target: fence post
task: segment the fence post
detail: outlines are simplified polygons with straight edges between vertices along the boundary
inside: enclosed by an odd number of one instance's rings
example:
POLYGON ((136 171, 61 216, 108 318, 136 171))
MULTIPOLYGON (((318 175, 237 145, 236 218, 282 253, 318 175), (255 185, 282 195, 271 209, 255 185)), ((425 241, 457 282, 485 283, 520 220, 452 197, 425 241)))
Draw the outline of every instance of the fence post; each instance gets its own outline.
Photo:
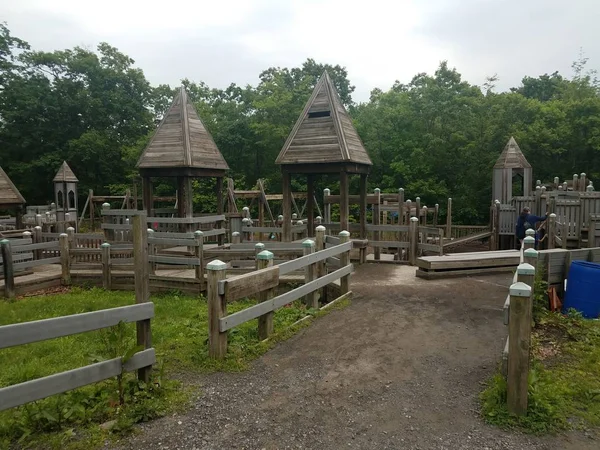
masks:
POLYGON ((239 244, 241 241, 240 233, 236 231, 232 233, 232 244, 239 244))
POLYGON ((451 232, 452 220, 452 198, 448 198, 447 206, 446 227, 446 235, 449 240, 452 236, 451 232))
POLYGON ((254 248, 255 252, 255 269, 258 270, 259 268, 258 258, 258 254, 265 250, 265 244, 258 242, 260 243, 255 244, 254 248))
MULTIPOLYGON (((37 243, 41 243, 43 242, 42 233, 42 226, 38 225, 34 227, 34 231, 33 234, 34 238, 33 242, 37 243)), ((38 260, 43 258, 43 250, 39 248, 36 252, 35 259, 38 260)))
MULTIPOLYGON (((258 334, 259 340, 267 339, 273 332, 273 322, 274 312, 271 311, 258 317, 258 334)), ((264 250, 257 254, 257 268, 258 270, 273 266, 274 261, 274 257, 273 253, 267 250, 264 250)), ((262 303, 274 297, 274 287, 266 290, 262 291, 257 294, 257 303, 262 303)))
POLYGON ((443 256, 444 252, 444 231, 443 229, 439 229, 439 244, 440 248, 439 252, 439 256, 443 256))
POLYGON ((59 237, 60 254, 61 266, 61 280, 63 285, 71 285, 70 266, 70 247, 69 238, 67 234, 61 233, 59 237))
POLYGON ((11 248, 10 241, 7 239, 3 239, 0 243, 1 251, 3 262, 3 269, 4 279, 5 283, 4 290, 5 297, 9 299, 14 298, 15 294, 14 277, 14 272, 11 248))
POLYGON ((536 270, 537 270, 538 258, 539 254, 537 253, 539 252, 534 249, 528 249, 524 251, 524 262, 529 264, 536 270))
POLYGON ((434 212, 433 223, 434 227, 437 227, 438 223, 439 209, 439 205, 437 202, 434 206, 434 212))
MULTIPOLYGON (((114 230, 105 229, 104 232, 105 238, 108 240, 112 240, 113 235, 112 231, 114 230)), ((106 224, 110 224, 112 222, 111 218, 112 216, 107 215, 103 215, 102 219, 102 223, 106 224)), ((102 204, 101 209, 102 207, 102 212, 110 210, 110 204, 106 202, 102 204)))
POLYGON ((77 247, 75 240, 75 230, 73 227, 69 227, 66 229, 66 233, 68 237, 68 241, 71 248, 75 247, 76 249, 77 247))
POLYGON ((548 218, 548 249, 554 249, 555 247, 556 225, 556 215, 555 213, 551 213, 548 218))
POLYGON ((587 191, 586 190, 586 177, 587 177, 586 173, 582 172, 580 175, 580 183, 579 190, 583 192, 587 191))
POLYGON ((195 276, 200 282, 200 291, 204 291, 204 271, 203 254, 203 250, 204 236, 202 231, 198 230, 194 232, 194 238, 196 241, 195 256, 198 260, 198 264, 195 268, 195 276))
MULTIPOLYGON (((318 309, 318 291, 313 291, 305 296, 304 302, 308 308, 318 309)), ((305 285, 316 279, 316 263, 305 266, 305 285)), ((308 239, 302 242, 303 252, 304 256, 314 253, 315 249, 315 241, 308 239)))
POLYGON ((110 251, 111 245, 108 243, 104 243, 100 245, 101 249, 102 271, 102 285, 105 290, 111 290, 111 270, 110 251))
MULTIPOLYGON (((340 280, 340 293, 343 295, 350 291, 350 274, 343 276, 340 280)), ((340 261, 340 267, 344 267, 350 265, 350 249, 348 251, 341 253, 339 257, 340 261)), ((340 245, 349 242, 350 238, 350 234, 347 230, 342 230, 339 234, 340 245)))
MULTIPOLYGON (((316 241, 316 250, 317 252, 321 251, 325 249, 325 237, 326 229, 323 225, 316 227, 315 231, 316 241)), ((316 278, 320 278, 326 274, 326 266, 324 261, 320 261, 316 263, 316 278)), ((324 303, 326 300, 326 288, 320 288, 319 293, 321 303, 324 303)))
POLYGON ((323 210, 324 214, 324 222, 328 224, 331 223, 331 203, 328 202, 327 197, 331 195, 330 189, 329 188, 325 188, 323 192, 324 194, 324 206, 323 210))
POLYGON ((416 207, 415 215, 419 220, 420 223, 421 213, 421 201, 420 197, 416 197, 415 200, 415 209, 416 207))
POLYGON ((227 352, 227 332, 220 332, 220 319, 226 315, 226 302, 219 293, 219 281, 225 280, 226 276, 226 263, 219 260, 215 260, 206 265, 207 277, 207 297, 209 330, 209 356, 218 359, 223 359, 227 352))
POLYGON ((418 246, 418 227, 419 219, 416 217, 411 217, 409 224, 409 261, 410 265, 415 265, 417 256, 418 246))
POLYGON ((509 335, 508 372, 507 377, 507 403, 509 412, 518 415, 526 415, 527 409, 529 359, 531 328, 531 309, 529 304, 532 288, 520 281, 510 286, 509 335))
MULTIPOLYGON (((373 205, 373 213, 372 217, 373 225, 378 226, 380 225, 381 219, 380 201, 381 197, 379 188, 375 188, 374 191, 375 198, 375 202, 373 205)), ((380 260, 381 248, 377 245, 374 249, 374 260, 380 260)), ((380 231, 377 230, 373 232, 373 240, 376 242, 380 241, 380 237, 381 235, 380 231)))
MULTIPOLYGON (((144 303, 149 301, 149 274, 148 268, 149 260, 148 256, 147 227, 147 216, 144 212, 133 216, 132 232, 133 242, 134 270, 135 297, 136 303, 144 303)), ((145 349, 152 348, 152 337, 150 323, 150 319, 136 322, 137 344, 145 349)), ((150 382, 152 366, 149 366, 138 369, 138 379, 146 383, 150 382)))
POLYGON ((36 226, 38 226, 42 227, 43 223, 42 216, 41 214, 36 214, 35 217, 35 222, 36 226))
POLYGON ((424 226, 428 225, 427 224, 427 220, 428 210, 427 206, 423 206, 422 209, 423 214, 423 218, 421 224, 424 226))
MULTIPOLYGON (((156 263, 149 260, 151 259, 149 258, 148 265, 149 275, 154 275, 156 271, 156 263)), ((156 255, 156 245, 153 243, 149 243, 148 246, 148 253, 149 257, 156 255)), ((148 239, 155 237, 153 236, 155 232, 153 229, 149 228, 147 230, 148 239)))
POLYGON ((523 245, 524 250, 526 250, 530 248, 534 248, 535 244, 535 238, 531 236, 526 236, 523 240, 524 247, 523 245))

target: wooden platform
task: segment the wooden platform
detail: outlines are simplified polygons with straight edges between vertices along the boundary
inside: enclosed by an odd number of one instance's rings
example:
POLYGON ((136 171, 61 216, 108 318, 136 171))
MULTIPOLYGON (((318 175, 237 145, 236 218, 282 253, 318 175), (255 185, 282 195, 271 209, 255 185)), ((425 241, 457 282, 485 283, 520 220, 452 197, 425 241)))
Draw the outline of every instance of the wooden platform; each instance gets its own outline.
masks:
MULTIPOLYGON (((59 286, 61 285, 61 266, 56 264, 51 264, 34 267, 34 269, 27 274, 15 277, 15 295, 22 295, 27 293, 59 286)), ((0 298, 4 293, 4 279, 0 279, 0 298)))
POLYGON ((474 274, 489 273, 514 270, 519 263, 519 252, 516 250, 505 250, 501 251, 476 252, 466 253, 458 253, 441 256, 429 256, 418 258, 417 263, 418 269, 415 276, 427 279, 439 278, 453 276, 462 276, 474 274))

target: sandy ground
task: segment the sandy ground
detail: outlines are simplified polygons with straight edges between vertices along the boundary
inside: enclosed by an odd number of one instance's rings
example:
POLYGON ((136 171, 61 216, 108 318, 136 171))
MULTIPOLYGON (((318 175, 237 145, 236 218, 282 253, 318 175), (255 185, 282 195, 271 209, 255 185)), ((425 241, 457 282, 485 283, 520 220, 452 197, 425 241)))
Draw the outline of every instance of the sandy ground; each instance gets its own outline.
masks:
POLYGON ((414 268, 400 266, 367 264, 358 268, 352 279, 352 289, 355 295, 351 306, 323 317, 255 362, 248 372, 236 374, 215 374, 201 378, 202 391, 190 411, 143 425, 140 434, 118 444, 123 449, 394 449, 489 449, 599 449, 600 442, 577 432, 559 436, 538 437, 502 431, 484 424, 478 414, 478 395, 485 380, 496 370, 507 333, 502 321, 502 307, 511 278, 509 274, 429 281, 414 278, 414 268))

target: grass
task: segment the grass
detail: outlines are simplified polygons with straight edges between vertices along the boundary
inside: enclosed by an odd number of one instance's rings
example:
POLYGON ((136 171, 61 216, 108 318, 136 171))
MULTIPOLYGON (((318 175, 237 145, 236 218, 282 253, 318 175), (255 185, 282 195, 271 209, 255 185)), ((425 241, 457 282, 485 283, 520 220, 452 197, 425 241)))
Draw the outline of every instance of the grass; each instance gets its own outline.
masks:
POLYGON ((570 429, 594 428, 600 426, 600 321, 583 319, 577 312, 571 311, 566 315, 556 312, 551 312, 544 308, 543 285, 537 280, 535 293, 534 314, 536 325, 532 333, 532 358, 529 377, 528 400, 528 411, 526 416, 519 417, 509 414, 506 405, 506 379, 499 373, 494 375, 481 395, 483 417, 489 423, 505 428, 517 428, 523 431, 535 433, 552 433, 570 429))
MULTIPOLYGON (((274 317, 275 334, 266 342, 258 342, 257 320, 250 321, 230 331, 228 353, 224 360, 218 362, 208 357, 208 333, 206 301, 202 298, 172 294, 152 297, 155 307, 155 317, 152 321, 153 344, 157 352, 158 366, 153 372, 155 378, 150 386, 141 386, 131 374, 124 377, 120 389, 116 380, 109 380, 0 413, 0 449, 16 442, 26 448, 87 448, 102 444, 108 434, 96 425, 111 420, 117 421, 112 430, 113 434, 128 430, 133 423, 152 419, 182 406, 189 396, 185 388, 172 380, 184 374, 218 371, 240 371, 247 368, 249 362, 262 354, 279 341, 287 338, 301 327, 308 325, 308 320, 295 327, 289 327, 306 315, 323 315, 320 311, 307 310, 299 301, 277 311, 274 317), (124 405, 119 404, 118 390, 123 391, 124 405)), ((128 325, 0 350, 0 387, 14 384, 86 365, 98 360, 121 356, 134 346, 135 324, 128 325)), ((133 304, 135 299, 132 293, 111 291, 74 289, 68 293, 30 298, 10 303, 0 302, 0 325, 36 320, 133 304)), ((255 304, 251 299, 228 304, 228 313, 241 310, 255 304)))

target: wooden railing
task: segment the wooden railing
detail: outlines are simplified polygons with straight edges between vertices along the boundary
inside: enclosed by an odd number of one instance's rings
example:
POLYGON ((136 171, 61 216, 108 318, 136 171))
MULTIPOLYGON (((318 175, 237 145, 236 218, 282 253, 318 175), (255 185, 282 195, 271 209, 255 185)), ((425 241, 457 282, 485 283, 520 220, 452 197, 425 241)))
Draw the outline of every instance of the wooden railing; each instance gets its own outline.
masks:
POLYGON ((339 234, 340 244, 315 252, 316 244, 312 240, 303 241, 304 256, 273 266, 274 254, 266 249, 257 255, 259 270, 250 273, 226 278, 227 264, 218 260, 210 262, 207 266, 207 290, 209 321, 209 355, 216 358, 224 358, 227 352, 227 331, 250 320, 258 318, 258 333, 260 339, 267 339, 273 330, 273 315, 275 310, 299 299, 303 299, 309 309, 318 307, 318 297, 317 292, 336 280, 340 280, 340 298, 351 295, 349 280, 353 268, 349 255, 352 244, 349 239, 349 232, 343 231, 339 234), (305 284, 286 293, 276 296, 274 290, 279 284, 282 276, 301 269, 305 270, 305 284), (232 314, 227 314, 227 303, 242 298, 256 295, 258 303, 254 306, 232 314), (328 261, 333 263, 336 255, 339 259, 339 268, 328 274, 325 266, 328 261))

